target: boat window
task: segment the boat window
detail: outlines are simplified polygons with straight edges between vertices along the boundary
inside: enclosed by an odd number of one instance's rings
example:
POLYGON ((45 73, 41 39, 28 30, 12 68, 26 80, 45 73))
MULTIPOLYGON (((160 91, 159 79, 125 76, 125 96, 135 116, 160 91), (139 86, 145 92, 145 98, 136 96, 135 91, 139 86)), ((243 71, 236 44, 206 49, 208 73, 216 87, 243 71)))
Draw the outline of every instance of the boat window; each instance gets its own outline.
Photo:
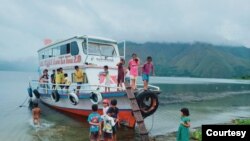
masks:
MULTIPOLYGON (((88 48, 88 54, 102 56, 117 56, 116 50, 115 50, 114 46, 107 44, 101 44, 93 43, 89 43, 88 48)), ((84 41, 82 44, 83 48, 83 52, 86 54, 87 53, 87 49, 86 44, 84 41)))
POLYGON ((71 54, 72 56, 77 55, 79 54, 79 50, 78 45, 76 41, 72 42, 71 41, 70 48, 71 50, 71 54))
POLYGON ((116 56, 116 52, 114 47, 109 45, 102 45, 100 46, 101 54, 104 56, 116 56))
POLYGON ((70 44, 63 44, 65 45, 61 45, 60 48, 60 55, 69 54, 70 52, 70 44))
POLYGON ((49 50, 47 49, 45 50, 44 51, 44 55, 43 59, 45 59, 49 57, 49 50))
POLYGON ((86 55, 87 53, 87 47, 86 42, 82 42, 83 51, 86 55))
POLYGON ((39 58, 40 60, 44 59, 45 55, 44 57, 44 51, 40 51, 39 54, 39 58))
POLYGON ((89 44, 88 49, 88 53, 94 55, 101 55, 100 52, 100 50, 98 44, 89 44))
POLYGON ((52 51, 53 57, 59 56, 60 54, 60 48, 59 47, 56 47, 52 48, 52 51))
POLYGON ((48 49, 48 58, 53 57, 52 50, 53 49, 48 49))

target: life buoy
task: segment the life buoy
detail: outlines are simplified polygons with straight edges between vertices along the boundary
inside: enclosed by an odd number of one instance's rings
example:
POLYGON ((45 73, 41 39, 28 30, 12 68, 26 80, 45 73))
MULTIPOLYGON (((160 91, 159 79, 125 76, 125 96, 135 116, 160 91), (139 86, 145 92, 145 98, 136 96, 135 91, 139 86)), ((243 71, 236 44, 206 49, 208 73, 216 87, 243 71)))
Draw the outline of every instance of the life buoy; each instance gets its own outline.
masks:
POLYGON ((144 91, 140 93, 136 96, 136 97, 138 105, 141 111, 141 113, 143 117, 144 118, 145 118, 153 114, 157 109, 159 105, 158 96, 151 91, 144 91))
POLYGON ((53 90, 51 96, 51 97, 54 102, 58 102, 60 98, 60 96, 57 90, 53 90))
POLYGON ((97 104, 102 101, 102 96, 100 92, 98 91, 95 91, 91 92, 90 96, 90 100, 93 104, 97 104))
POLYGON ((71 104, 76 105, 79 103, 79 99, 77 95, 76 94, 72 92, 73 93, 69 93, 69 99, 71 103, 71 104))
POLYGON ((34 89, 33 92, 36 98, 39 99, 40 98, 40 94, 37 89, 34 89))
POLYGON ((27 87, 28 94, 31 99, 33 96, 32 92, 32 88, 30 86, 28 89, 27 87))

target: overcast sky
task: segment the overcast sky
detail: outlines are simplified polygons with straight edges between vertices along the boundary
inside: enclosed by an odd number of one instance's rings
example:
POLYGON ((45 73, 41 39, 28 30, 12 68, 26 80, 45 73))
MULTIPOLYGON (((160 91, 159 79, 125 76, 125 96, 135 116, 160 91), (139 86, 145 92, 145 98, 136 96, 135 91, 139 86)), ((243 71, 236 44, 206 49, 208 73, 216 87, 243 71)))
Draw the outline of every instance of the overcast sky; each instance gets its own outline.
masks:
POLYGON ((242 45, 250 47, 250 0, 140 0, 87 0, 29 0, 1 0, 0 11, 0 60, 12 60, 23 59, 37 56, 37 50, 43 46, 43 39, 50 38, 53 40, 68 38, 77 35, 91 35, 110 38, 118 41, 127 40, 138 42, 156 41, 161 42, 185 42, 202 41, 217 44, 242 45))

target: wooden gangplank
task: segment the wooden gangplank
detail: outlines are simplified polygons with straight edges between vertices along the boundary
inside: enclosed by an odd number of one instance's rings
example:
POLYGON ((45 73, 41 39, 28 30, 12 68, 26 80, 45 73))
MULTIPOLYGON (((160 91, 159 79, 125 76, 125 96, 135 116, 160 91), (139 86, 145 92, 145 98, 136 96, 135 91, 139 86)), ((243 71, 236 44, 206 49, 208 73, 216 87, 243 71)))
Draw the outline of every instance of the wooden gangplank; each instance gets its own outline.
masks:
POLYGON ((132 111, 139 129, 139 133, 142 141, 149 141, 148 131, 147 130, 145 125, 144 120, 142 116, 141 111, 138 105, 136 98, 134 94, 134 92, 129 84, 125 84, 126 86, 126 91, 128 98, 129 98, 132 111))

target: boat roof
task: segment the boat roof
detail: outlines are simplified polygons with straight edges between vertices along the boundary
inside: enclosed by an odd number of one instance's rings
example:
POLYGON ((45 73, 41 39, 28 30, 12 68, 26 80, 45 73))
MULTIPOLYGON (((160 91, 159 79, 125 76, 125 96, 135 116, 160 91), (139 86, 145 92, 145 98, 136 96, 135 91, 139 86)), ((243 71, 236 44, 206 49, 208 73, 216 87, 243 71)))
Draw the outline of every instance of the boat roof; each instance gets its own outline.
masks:
POLYGON ((81 36, 76 36, 66 39, 57 41, 47 45, 47 46, 44 47, 38 50, 38 52, 44 49, 60 43, 62 43, 69 40, 76 39, 87 39, 87 37, 90 42, 92 42, 90 41, 95 42, 99 42, 110 43, 114 43, 116 44, 117 42, 115 40, 107 38, 100 37, 94 36, 90 36, 85 35, 81 36))

